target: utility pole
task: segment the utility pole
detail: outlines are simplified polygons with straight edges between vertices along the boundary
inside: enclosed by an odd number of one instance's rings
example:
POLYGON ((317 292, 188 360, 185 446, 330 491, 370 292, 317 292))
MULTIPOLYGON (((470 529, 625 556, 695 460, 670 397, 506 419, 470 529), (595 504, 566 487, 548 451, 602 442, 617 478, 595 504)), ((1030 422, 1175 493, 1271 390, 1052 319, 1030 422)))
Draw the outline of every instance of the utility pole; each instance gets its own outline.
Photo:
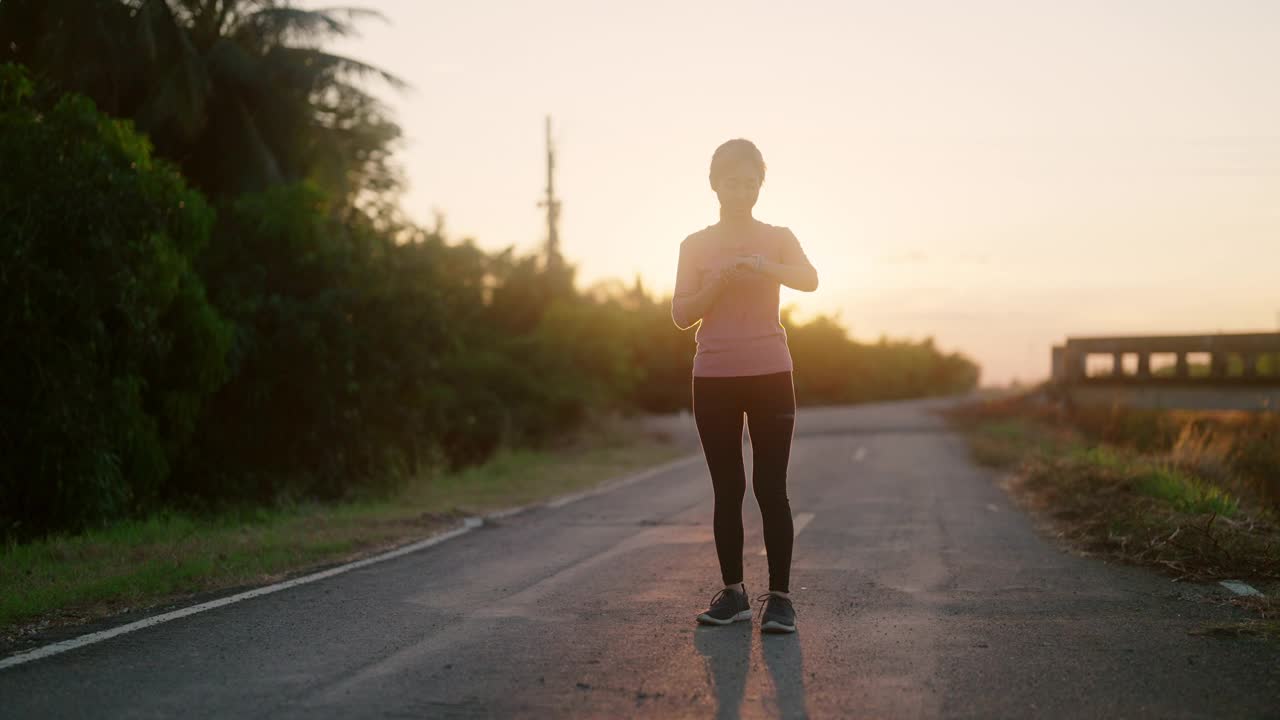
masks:
POLYGON ((554 190, 555 149, 551 138, 551 118, 548 114, 546 121, 547 182, 545 199, 539 203, 539 207, 545 207, 547 219, 547 238, 545 263, 548 270, 558 270, 562 263, 559 246, 558 222, 561 203, 554 190))

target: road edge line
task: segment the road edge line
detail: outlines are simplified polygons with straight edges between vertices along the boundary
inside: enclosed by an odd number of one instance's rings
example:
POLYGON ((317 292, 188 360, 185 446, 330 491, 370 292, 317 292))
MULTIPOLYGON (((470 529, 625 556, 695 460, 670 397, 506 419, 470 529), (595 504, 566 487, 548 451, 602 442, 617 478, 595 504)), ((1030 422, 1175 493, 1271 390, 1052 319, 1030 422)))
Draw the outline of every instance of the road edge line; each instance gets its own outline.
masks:
POLYGON ((0 659, 0 670, 56 655, 177 619, 328 578, 425 549, 463 535, 492 521, 542 507, 556 509, 583 499, 615 490, 663 473, 699 458, 697 454, 688 455, 605 483, 594 489, 572 493, 541 502, 508 508, 476 516, 465 517, 461 526, 379 554, 320 571, 232 595, 167 612, 115 627, 48 644, 0 659))

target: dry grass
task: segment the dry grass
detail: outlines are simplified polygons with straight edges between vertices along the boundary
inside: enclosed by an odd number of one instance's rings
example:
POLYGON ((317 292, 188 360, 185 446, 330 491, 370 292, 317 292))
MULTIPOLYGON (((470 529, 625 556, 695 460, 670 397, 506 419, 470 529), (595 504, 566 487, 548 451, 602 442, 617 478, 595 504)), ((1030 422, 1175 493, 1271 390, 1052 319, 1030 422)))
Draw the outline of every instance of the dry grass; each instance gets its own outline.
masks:
POLYGON ((1191 632, 1190 634, 1241 637, 1258 637, 1280 641, 1280 584, 1275 584, 1269 587, 1264 587, 1265 596, 1235 597, 1228 599, 1227 603, 1245 609, 1256 615, 1256 617, 1236 622, 1209 623, 1191 632))
POLYGON ((1155 566, 1181 579, 1208 580, 1235 578, 1262 582, 1280 578, 1280 526, 1269 490, 1273 478, 1256 474, 1254 462, 1265 468, 1280 460, 1280 450, 1260 442, 1274 425, 1274 418, 1215 418, 1179 413, 1127 413, 1113 409, 1088 415, 1072 414, 1032 394, 961 408, 949 417, 969 437, 975 460, 1012 471, 1008 485, 1015 498, 1047 520, 1061 536, 1083 550, 1132 563, 1155 566))
POLYGON ((1280 513, 1280 413, 1162 411, 1129 409, 1117 407, 1080 408, 1059 418, 1092 442, 1126 448, 1142 453, 1164 456, 1182 468, 1215 483, 1244 498, 1258 507, 1280 513))

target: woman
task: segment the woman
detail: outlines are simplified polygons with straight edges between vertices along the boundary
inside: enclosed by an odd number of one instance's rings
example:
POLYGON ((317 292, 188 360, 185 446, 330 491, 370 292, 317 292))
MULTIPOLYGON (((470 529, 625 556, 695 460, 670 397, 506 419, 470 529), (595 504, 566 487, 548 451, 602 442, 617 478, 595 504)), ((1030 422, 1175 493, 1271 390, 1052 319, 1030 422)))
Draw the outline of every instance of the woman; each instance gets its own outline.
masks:
POLYGON ((752 618, 744 583, 742 504, 746 489, 742 450, 743 417, 745 412, 753 453, 752 487, 761 510, 769 573, 769 593, 756 599, 765 602, 761 631, 795 632, 795 612, 788 593, 793 536, 792 518, 786 491, 786 478, 795 414, 791 359, 784 330, 779 321, 779 289, 782 284, 808 293, 818 288, 818 276, 791 230, 759 222, 752 214, 765 173, 765 162, 754 144, 741 138, 723 143, 712 156, 709 180, 720 201, 720 222, 691 235, 681 243, 671 317, 682 331, 702 320, 696 334, 697 349, 693 365, 693 411, 714 491, 714 539, 724 586, 697 620, 706 624, 725 625, 752 618))

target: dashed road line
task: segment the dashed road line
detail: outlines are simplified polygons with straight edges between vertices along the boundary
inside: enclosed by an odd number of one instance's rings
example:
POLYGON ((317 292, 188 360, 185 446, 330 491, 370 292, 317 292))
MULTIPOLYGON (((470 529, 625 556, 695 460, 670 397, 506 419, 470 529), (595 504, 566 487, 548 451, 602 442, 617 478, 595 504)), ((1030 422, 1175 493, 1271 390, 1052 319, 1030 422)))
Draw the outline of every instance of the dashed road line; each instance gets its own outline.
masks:
MULTIPOLYGON (((807 512, 796 514, 793 519, 793 529, 794 527, 793 537, 798 535, 813 519, 816 513, 807 512)), ((767 555, 767 549, 762 548, 758 554, 761 556, 767 555)))

